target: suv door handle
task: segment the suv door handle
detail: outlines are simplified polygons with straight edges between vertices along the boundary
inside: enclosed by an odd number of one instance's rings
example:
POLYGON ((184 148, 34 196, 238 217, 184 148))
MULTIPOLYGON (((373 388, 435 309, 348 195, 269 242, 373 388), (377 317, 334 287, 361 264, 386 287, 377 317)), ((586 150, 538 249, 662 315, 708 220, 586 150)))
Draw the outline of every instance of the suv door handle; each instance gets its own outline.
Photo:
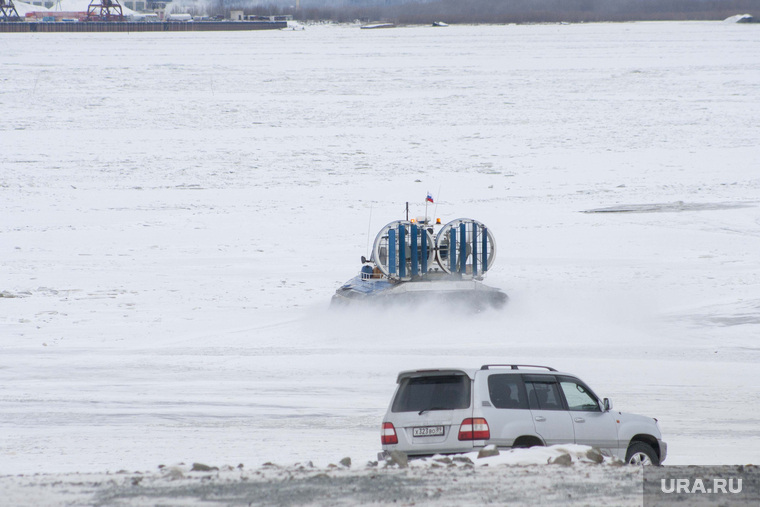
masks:
POLYGON ((576 422, 581 423, 585 422, 585 419, 581 417, 578 417, 574 418, 575 423, 576 422))
POLYGON ((537 416, 536 415, 535 420, 539 422, 543 422, 546 421, 546 418, 542 416, 537 416))

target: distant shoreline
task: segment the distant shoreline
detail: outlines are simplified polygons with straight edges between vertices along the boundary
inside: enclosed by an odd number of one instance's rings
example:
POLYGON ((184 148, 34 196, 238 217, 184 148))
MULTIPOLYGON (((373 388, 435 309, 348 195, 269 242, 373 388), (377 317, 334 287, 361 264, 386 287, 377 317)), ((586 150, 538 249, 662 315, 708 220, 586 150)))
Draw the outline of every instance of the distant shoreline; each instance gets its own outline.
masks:
MULTIPOLYGON (((292 15, 294 19, 301 21, 329 21, 343 23, 357 21, 364 23, 375 22, 391 22, 397 24, 425 25, 437 21, 453 24, 494 24, 619 22, 646 21, 721 21, 736 15, 748 13, 756 18, 760 17, 760 0, 730 0, 724 1, 706 0, 698 2, 687 0, 674 0, 666 3, 656 0, 615 0, 607 2, 583 1, 537 0, 529 3, 519 2, 502 2, 498 0, 474 0, 465 4, 451 0, 383 5, 372 4, 352 5, 341 2, 331 4, 324 0, 318 5, 314 2, 302 1, 300 8, 271 4, 257 7, 258 12, 265 11, 271 15, 292 15)), ((225 14, 221 11, 208 14, 221 15, 225 14)))

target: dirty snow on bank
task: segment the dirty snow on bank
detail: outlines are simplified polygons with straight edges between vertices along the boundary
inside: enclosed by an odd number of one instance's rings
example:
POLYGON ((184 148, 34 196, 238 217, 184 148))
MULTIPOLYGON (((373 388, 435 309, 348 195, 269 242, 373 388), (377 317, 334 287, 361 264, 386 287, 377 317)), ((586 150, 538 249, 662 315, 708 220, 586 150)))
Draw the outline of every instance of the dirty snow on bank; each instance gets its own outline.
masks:
POLYGON ((669 446, 668 464, 751 463, 760 455, 760 391, 758 384, 760 290, 759 65, 760 34, 754 26, 712 23, 631 23, 542 26, 412 27, 383 31, 324 26, 297 32, 86 34, 2 34, 0 108, 2 112, 0 285, 0 474, 154 470, 159 463, 290 463, 310 461, 321 468, 348 455, 358 464, 371 460, 379 449, 379 427, 400 369, 508 363, 546 364, 579 375, 618 409, 657 417, 669 446), (512 298, 504 311, 469 315, 428 307, 381 311, 327 311, 334 289, 356 273, 370 237, 385 223, 401 218, 406 200, 421 215, 427 191, 437 200, 430 212, 446 220, 469 215, 492 229, 500 251, 486 282, 505 290, 512 298), (618 205, 648 212, 581 213, 618 205))
POLYGON ((11 503, 28 503, 31 499, 35 505, 87 504, 96 505, 252 505, 327 505, 388 504, 398 503, 420 505, 479 505, 490 502, 501 503, 508 499, 510 505, 535 505, 539 504, 586 505, 592 504, 641 505, 642 468, 623 466, 621 462, 604 458, 588 446, 569 445, 538 449, 520 449, 486 457, 476 454, 434 457, 402 464, 369 462, 365 465, 352 463, 349 457, 320 468, 309 462, 285 466, 269 463, 251 471, 242 464, 217 467, 199 463, 162 466, 154 472, 131 472, 124 470, 111 474, 70 474, 0 477, 0 486, 11 503))

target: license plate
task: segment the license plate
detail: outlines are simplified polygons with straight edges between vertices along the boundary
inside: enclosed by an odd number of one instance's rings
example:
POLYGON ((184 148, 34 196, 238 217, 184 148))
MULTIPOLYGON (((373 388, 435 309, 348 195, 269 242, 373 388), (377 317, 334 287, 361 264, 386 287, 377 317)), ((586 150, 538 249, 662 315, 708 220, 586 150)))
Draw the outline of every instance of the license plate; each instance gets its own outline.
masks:
POLYGON ((440 436, 444 435, 444 426, 427 426, 425 427, 413 427, 413 437, 440 436))

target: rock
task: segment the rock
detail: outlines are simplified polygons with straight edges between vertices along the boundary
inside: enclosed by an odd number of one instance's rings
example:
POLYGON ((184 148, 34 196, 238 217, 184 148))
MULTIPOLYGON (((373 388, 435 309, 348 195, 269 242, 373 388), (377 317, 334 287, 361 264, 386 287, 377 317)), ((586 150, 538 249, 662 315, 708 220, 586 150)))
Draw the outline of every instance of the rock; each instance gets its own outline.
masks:
POLYGON ((200 472, 219 471, 218 467, 212 467, 204 464, 198 463, 193 463, 191 470, 192 471, 202 471, 200 472))
POLYGON ((478 454, 478 459, 494 456, 498 456, 500 453, 498 449, 495 445, 489 445, 480 450, 478 454))
POLYGON ((342 459, 341 459, 339 463, 341 465, 347 468, 350 468, 352 463, 351 459, 350 457, 346 457, 342 459))
POLYGON ((165 471, 166 477, 167 477, 171 480, 176 480, 184 478, 184 475, 182 471, 177 467, 171 467, 164 469, 165 471))
POLYGON ((550 460, 550 464, 566 466, 568 466, 572 465, 572 458, 569 454, 565 453, 552 460, 550 460))
POLYGON ((237 468, 241 470, 244 468, 244 464, 241 463, 237 465, 237 468))
POLYGON ((397 464, 401 468, 406 468, 408 465, 408 456, 403 452, 394 450, 390 452, 390 456, 389 460, 388 460, 390 464, 397 464))
POLYGON ((586 452, 586 457, 591 461, 595 463, 600 464, 604 461, 604 457, 601 452, 597 449, 596 448, 592 448, 586 452))

